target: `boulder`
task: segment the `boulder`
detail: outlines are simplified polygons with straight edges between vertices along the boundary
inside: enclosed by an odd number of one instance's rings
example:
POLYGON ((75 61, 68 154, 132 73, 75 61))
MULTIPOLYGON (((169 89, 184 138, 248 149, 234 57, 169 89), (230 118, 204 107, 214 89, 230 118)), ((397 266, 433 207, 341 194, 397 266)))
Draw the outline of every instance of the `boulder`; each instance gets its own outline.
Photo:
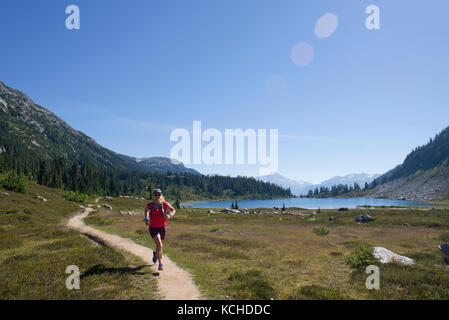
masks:
POLYGON ((6 195, 6 196, 10 194, 6 192, 1 192, 0 194, 2 195, 6 195))
POLYGON ((44 202, 48 202, 46 201, 48 200, 40 196, 37 196, 36 198, 44 202))
POLYGON ((443 252, 444 256, 444 258, 445 262, 449 264, 449 242, 445 243, 444 243, 438 246, 438 249, 443 252))
POLYGON ((360 215, 355 218, 355 221, 360 223, 364 223, 375 220, 369 215, 360 215))
POLYGON ((107 204, 103 204, 100 206, 110 210, 113 210, 111 206, 107 204))
POLYGON ((374 247, 373 250, 373 256, 382 263, 388 263, 395 262, 399 263, 403 265, 411 265, 415 263, 413 259, 403 256, 397 254, 383 247, 374 247))
POLYGON ((335 221, 335 217, 331 216, 330 218, 329 216, 329 221, 335 221))
POLYGON ((403 223, 402 225, 407 227, 411 227, 412 226, 408 223, 403 223))
POLYGON ((209 210, 208 213, 217 213, 213 210, 209 210))
POLYGON ((221 212, 226 213, 231 213, 233 214, 240 213, 240 211, 236 209, 233 209, 228 208, 221 210, 221 212))

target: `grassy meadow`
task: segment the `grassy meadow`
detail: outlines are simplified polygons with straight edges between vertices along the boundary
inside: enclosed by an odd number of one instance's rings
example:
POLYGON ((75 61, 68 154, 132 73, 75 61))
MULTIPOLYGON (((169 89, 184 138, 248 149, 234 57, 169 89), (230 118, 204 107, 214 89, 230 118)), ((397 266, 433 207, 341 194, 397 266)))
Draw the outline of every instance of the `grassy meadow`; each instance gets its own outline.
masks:
MULTIPOLYGON (((251 209, 249 214, 238 214, 220 213, 218 209, 212 209, 217 213, 208 213, 209 209, 197 208, 183 208, 169 221, 164 250, 177 264, 193 273, 195 282, 206 296, 213 299, 449 299, 449 265, 445 264, 442 254, 436 246, 449 239, 449 208, 433 208, 391 208, 357 209, 347 211, 323 210, 314 216, 311 209, 288 208, 294 214, 301 213, 305 216, 273 214, 271 209, 251 209), (382 246, 397 253, 415 259, 416 265, 407 267, 395 264, 380 265, 380 290, 368 290, 365 286, 366 277, 365 268, 369 261, 365 261, 360 249, 361 244, 367 247, 382 246), (369 223, 361 224, 354 222, 355 215, 369 214, 377 220, 369 223), (356 266, 348 261, 350 256, 360 260, 361 264, 356 266), (336 221, 329 221, 330 216, 336 217, 336 221)), ((120 199, 101 199, 113 207, 113 211, 101 210, 87 218, 85 222, 105 231, 128 237, 145 246, 154 247, 143 221, 143 210, 146 200, 120 199), (135 215, 119 214, 118 210, 134 207, 142 213, 135 215)))
MULTIPOLYGON (((248 214, 221 213, 219 209, 212 209, 217 213, 208 213, 209 209, 197 208, 183 208, 170 220, 164 250, 181 267, 190 271, 202 294, 211 299, 449 299, 449 268, 436 246, 449 240, 449 207, 439 206, 434 208, 389 208, 353 209, 348 211, 324 210, 312 215, 312 210, 288 208, 292 215, 276 214, 270 209, 250 209, 248 214), (368 290, 365 286, 365 265, 373 263, 362 248, 381 246, 416 260, 416 265, 407 267, 395 264, 380 265, 380 290, 368 290), (355 216, 367 213, 376 220, 362 225, 354 221, 355 216), (331 215, 336 221, 328 221, 331 215)), ((0 196, 0 299, 156 299, 156 282, 149 267, 132 255, 103 246, 65 227, 68 218, 79 209, 79 204, 65 199, 63 191, 44 187, 29 182, 26 194, 5 191, 10 194, 0 196), (81 272, 81 290, 68 290, 65 285, 67 265, 78 265, 81 272), (36 199, 37 194, 45 198, 47 202, 36 199)), ((142 245, 154 248, 143 220, 143 211, 147 201, 131 197, 101 198, 97 204, 93 196, 86 200, 96 210, 84 221, 96 228, 130 238, 142 245), (113 211, 97 206, 111 204, 113 211)))
POLYGON ((78 205, 64 199, 64 191, 44 187, 29 182, 26 195, 5 190, 9 195, 0 194, 0 300, 11 299, 155 299, 156 282, 149 266, 145 266, 141 260, 125 252, 120 252, 98 244, 74 231, 65 228, 66 220, 75 212, 80 209, 78 205), (80 290, 67 290, 65 283, 68 276, 65 272, 68 265, 78 265, 81 274, 80 290), (47 202, 37 199, 37 195, 44 197, 47 202))

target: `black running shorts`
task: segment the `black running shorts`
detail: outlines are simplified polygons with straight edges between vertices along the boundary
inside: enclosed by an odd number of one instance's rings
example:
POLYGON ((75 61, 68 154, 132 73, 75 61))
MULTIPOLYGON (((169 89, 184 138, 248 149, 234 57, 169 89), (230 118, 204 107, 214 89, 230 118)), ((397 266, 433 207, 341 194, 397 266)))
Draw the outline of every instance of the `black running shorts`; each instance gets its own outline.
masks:
POLYGON ((149 228, 149 232, 152 238, 153 238, 159 234, 160 234, 161 240, 164 240, 165 238, 166 233, 167 229, 166 226, 164 226, 159 228, 151 227, 149 228))

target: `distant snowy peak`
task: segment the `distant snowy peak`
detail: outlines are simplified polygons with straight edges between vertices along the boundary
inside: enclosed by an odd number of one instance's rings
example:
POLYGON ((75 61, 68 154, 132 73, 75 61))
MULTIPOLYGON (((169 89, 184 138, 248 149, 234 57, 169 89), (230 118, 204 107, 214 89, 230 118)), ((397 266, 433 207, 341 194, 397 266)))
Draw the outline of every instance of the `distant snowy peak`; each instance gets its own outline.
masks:
POLYGON ((272 183, 281 186, 285 188, 290 188, 293 194, 298 195, 303 195, 307 194, 309 190, 322 187, 330 187, 341 184, 346 185, 354 185, 354 183, 359 184, 363 189, 365 182, 369 183, 381 175, 377 174, 370 174, 364 173, 354 174, 350 174, 343 176, 336 176, 324 181, 320 184, 315 185, 309 182, 293 180, 276 173, 276 174, 258 177, 257 179, 262 181, 272 183))
POLYGON ((285 188, 290 188, 293 194, 299 195, 306 191, 307 190, 308 192, 308 187, 312 185, 312 183, 304 181, 299 181, 287 178, 277 173, 275 174, 258 177, 257 179, 266 182, 272 183, 281 186, 285 188))
POLYGON ((362 186, 362 188, 365 183, 365 182, 369 183, 381 175, 377 174, 371 174, 362 173, 358 174, 350 174, 343 176, 336 176, 322 182, 319 186, 326 187, 330 187, 336 185, 342 184, 344 185, 348 184, 348 185, 356 183, 362 186))

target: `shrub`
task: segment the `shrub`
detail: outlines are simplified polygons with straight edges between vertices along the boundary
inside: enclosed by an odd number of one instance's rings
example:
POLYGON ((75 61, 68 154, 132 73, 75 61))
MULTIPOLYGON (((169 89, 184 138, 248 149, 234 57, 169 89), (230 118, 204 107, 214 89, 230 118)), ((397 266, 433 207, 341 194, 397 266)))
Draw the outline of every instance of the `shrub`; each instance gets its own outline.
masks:
POLYGON ((440 237, 441 241, 445 242, 449 242, 449 231, 444 231, 446 232, 442 233, 440 237))
POLYGON ((350 265, 352 268, 357 269, 371 265, 379 265, 379 261, 375 259, 372 252, 372 248, 367 246, 363 244, 360 244, 358 249, 357 249, 346 259, 346 263, 350 265))
POLYGON ((89 195, 76 192, 70 191, 66 191, 64 197, 67 200, 76 202, 81 203, 86 203, 88 199, 88 196, 89 195))
POLYGON ((330 230, 328 230, 322 227, 318 227, 320 228, 315 228, 314 227, 313 232, 319 235, 328 235, 330 232, 330 230))
POLYGON ((26 193, 27 188, 27 184, 26 179, 23 175, 16 174, 14 171, 10 173, 4 179, 0 181, 0 187, 2 187, 8 190, 21 193, 26 193))
POLYGON ((275 299, 278 295, 278 292, 274 288, 268 279, 268 277, 258 270, 253 269, 245 272, 237 271, 231 274, 228 279, 230 282, 230 288, 235 294, 234 298, 239 299, 263 300, 267 300, 271 298, 275 299))
POLYGON ((220 226, 216 226, 214 227, 209 231, 216 232, 218 231, 222 229, 221 228, 220 226))

